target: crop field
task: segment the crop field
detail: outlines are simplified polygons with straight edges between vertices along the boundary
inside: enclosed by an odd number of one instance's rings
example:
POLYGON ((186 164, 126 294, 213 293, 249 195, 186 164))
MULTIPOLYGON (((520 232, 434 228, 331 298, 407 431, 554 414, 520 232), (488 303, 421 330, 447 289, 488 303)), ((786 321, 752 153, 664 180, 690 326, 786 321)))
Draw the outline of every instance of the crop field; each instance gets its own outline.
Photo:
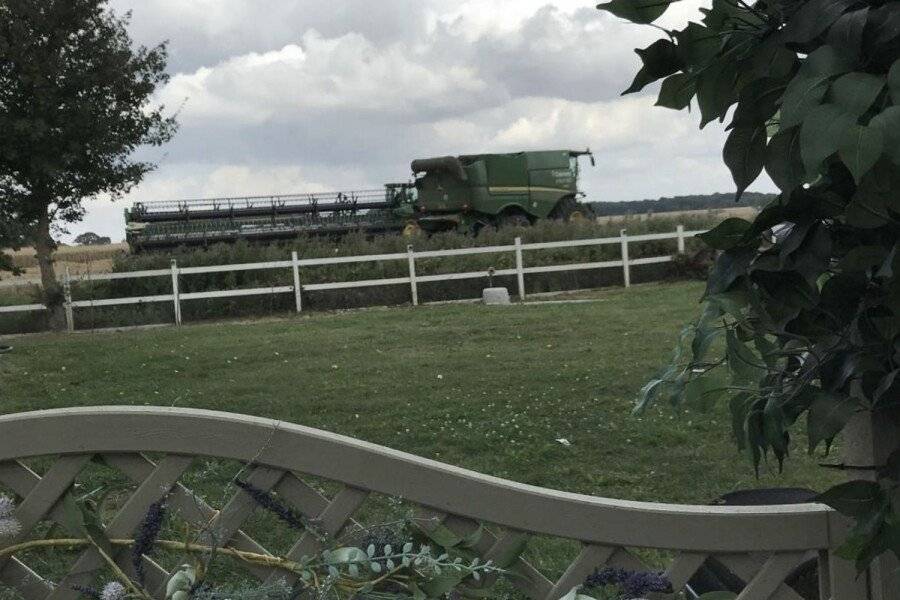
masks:
POLYGON ((636 418, 630 411, 639 388, 668 357, 681 324, 695 314, 702 286, 691 283, 641 286, 595 293, 591 303, 530 305, 499 308, 463 305, 368 310, 244 323, 225 323, 102 334, 44 335, 14 339, 15 352, 0 359, 2 413, 54 407, 114 404, 201 407, 276 418, 333 431, 494 475, 553 488, 628 499, 703 502, 736 488, 781 485, 822 486, 829 482, 806 453, 800 439, 783 476, 766 468, 757 481, 748 460, 734 448, 724 407, 707 412, 660 407, 636 418))

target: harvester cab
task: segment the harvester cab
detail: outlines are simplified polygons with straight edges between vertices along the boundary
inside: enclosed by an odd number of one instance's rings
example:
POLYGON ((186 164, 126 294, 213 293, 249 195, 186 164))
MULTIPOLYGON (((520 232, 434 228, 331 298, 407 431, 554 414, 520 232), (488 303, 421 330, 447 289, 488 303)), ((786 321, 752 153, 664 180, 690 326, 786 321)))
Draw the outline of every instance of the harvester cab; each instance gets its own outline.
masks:
POLYGON ((472 230, 485 225, 527 225, 538 219, 551 218, 567 220, 586 211, 576 200, 584 194, 578 189, 579 167, 578 158, 588 155, 594 165, 593 155, 589 149, 584 151, 565 150, 437 157, 412 161, 411 167, 416 179, 416 218, 423 229, 430 231, 453 229, 472 230))

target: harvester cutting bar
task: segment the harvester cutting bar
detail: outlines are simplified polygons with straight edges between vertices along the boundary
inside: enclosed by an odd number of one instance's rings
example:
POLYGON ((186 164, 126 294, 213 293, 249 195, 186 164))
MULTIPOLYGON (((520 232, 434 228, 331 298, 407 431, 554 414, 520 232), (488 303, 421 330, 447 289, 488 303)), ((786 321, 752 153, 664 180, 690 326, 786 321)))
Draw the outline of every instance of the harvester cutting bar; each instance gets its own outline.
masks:
POLYGON ((344 192, 266 196, 257 196, 136 203, 130 212, 130 220, 134 222, 158 222, 257 217, 302 214, 335 213, 351 213, 376 209, 386 209, 392 207, 392 199, 387 197, 385 189, 344 192))

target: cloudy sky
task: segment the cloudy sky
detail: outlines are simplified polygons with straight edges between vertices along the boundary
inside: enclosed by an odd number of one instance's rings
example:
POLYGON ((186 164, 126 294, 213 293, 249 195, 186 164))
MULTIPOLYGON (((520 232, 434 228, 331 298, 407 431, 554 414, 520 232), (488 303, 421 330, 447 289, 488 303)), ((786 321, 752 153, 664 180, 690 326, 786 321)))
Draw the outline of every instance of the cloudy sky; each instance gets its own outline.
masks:
MULTIPOLYGON (((378 187, 384 182, 408 180, 410 159, 439 155, 555 148, 591 148, 597 155, 597 168, 586 168, 582 186, 591 200, 614 201, 734 189, 720 156, 723 131, 717 123, 699 132, 696 115, 654 108, 654 85, 643 94, 619 97, 640 64, 632 49, 657 39, 659 31, 626 23, 582 0, 178 0, 110 0, 115 12, 132 11, 131 36, 142 45, 169 39, 171 81, 156 97, 171 111, 179 111, 180 132, 168 146, 142 153, 160 165, 135 191, 115 204, 101 198, 89 202, 85 222, 70 229, 72 234, 90 230, 119 240, 124 237, 123 209, 132 202, 246 194, 268 194, 378 187)), ((662 25, 677 26, 697 17, 703 0, 686 0, 667 12, 662 25)))

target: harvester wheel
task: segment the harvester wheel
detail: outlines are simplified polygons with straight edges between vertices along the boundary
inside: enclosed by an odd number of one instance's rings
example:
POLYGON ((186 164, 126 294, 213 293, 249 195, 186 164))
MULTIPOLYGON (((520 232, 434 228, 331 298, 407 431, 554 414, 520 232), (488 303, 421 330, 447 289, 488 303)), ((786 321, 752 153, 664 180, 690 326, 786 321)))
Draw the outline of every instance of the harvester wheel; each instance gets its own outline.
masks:
POLYGON ((532 223, 528 216, 521 212, 515 211, 511 211, 502 215, 499 221, 499 225, 505 227, 516 227, 523 228, 530 227, 532 223))
POLYGON ((588 209, 577 201, 575 198, 570 196, 561 200, 554 209, 551 215, 555 219, 566 222, 584 222, 590 219, 588 209))
POLYGON ((414 221, 409 221, 404 227, 401 234, 405 237, 416 237, 422 234, 422 229, 418 222, 414 221))

